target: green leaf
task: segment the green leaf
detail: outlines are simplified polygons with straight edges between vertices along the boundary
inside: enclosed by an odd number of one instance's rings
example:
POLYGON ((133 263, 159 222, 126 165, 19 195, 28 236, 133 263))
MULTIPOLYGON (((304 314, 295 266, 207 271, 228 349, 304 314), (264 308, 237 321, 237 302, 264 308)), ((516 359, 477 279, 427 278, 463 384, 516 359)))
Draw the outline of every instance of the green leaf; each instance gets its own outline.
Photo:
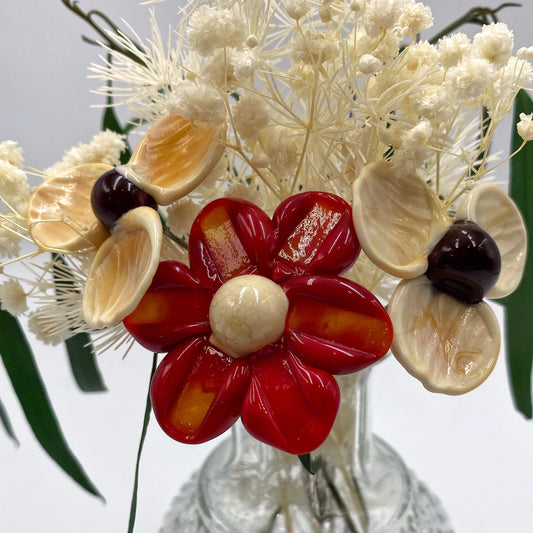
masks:
MULTIPOLYGON (((122 135, 126 135, 126 131, 120 124, 114 108, 112 107, 107 107, 104 112, 102 122, 102 130, 110 130, 114 132, 122 135)), ((126 140, 126 149, 121 153, 120 160, 121 164, 126 164, 130 160, 131 156, 131 150, 126 140)), ((111 105, 112 101, 110 97, 108 97, 107 105, 111 105)))
MULTIPOLYGON (((75 380, 82 391, 87 392, 99 392, 107 390, 97 366, 94 351, 90 337, 84 333, 78 333, 65 341, 67 351, 71 367, 75 380)), ((60 296, 66 292, 70 292, 75 291, 73 282, 68 281, 73 277, 70 274, 70 267, 61 254, 53 254, 53 274, 56 294, 60 296)))
POLYGON ((5 310, 0 310, 0 353, 12 384, 28 422, 35 436, 44 449, 55 462, 76 482, 87 491, 103 499, 101 495, 87 476, 80 464, 68 446, 60 428, 35 362, 33 354, 18 320, 5 310))
POLYGON ((65 341, 72 372, 77 383, 80 389, 85 392, 100 392, 108 390, 104 383, 97 365, 96 360, 90 337, 84 333, 79 333, 65 341))
POLYGON ((304 468, 312 475, 316 474, 313 468, 310 452, 306 454, 298 455, 298 457, 304 468))
MULTIPOLYGON (((533 330, 529 311, 533 297, 533 246, 529 246, 525 272, 521 283, 517 290, 502 301, 506 308, 505 318, 506 328, 506 341, 509 372, 515 407, 528 418, 533 417, 531 380, 533 364, 533 330)), ((530 177, 533 170, 533 143, 529 142, 511 161, 510 184, 510 195, 518 205, 524 217, 529 236, 533 236, 533 182, 530 177)), ((518 94, 515 102, 514 117, 514 124, 518 123, 520 113, 533 113, 533 102, 526 92, 522 90, 518 94)), ((512 153, 520 147, 522 140, 515 127, 512 138, 512 153)))
MULTIPOLYGON (((129 129, 128 127, 124 128, 120 123, 116 114, 115 109, 113 106, 113 99, 111 95, 108 95, 106 99, 106 106, 102 119, 102 130, 109 130, 122 135, 127 136, 129 129)), ((121 153, 120 160, 121 164, 127 164, 131 157, 131 149, 126 138, 126 149, 121 153)), ((112 84, 111 79, 107 81, 107 85, 111 90, 112 84)), ((112 62, 112 56, 108 53, 107 58, 108 62, 112 62)))
POLYGON ((137 456, 133 490, 130 508, 130 512, 128 528, 128 533, 133 533, 135 524, 137 503, 140 461, 149 422, 150 418, 151 408, 150 390, 151 384, 157 365, 158 354, 154 352, 152 367, 150 376, 143 423, 137 456))
POLYGON ((6 410, 2 401, 0 399, 0 421, 4 427, 5 430, 8 435, 14 442, 18 447, 19 442, 15 434, 10 420, 6 410))

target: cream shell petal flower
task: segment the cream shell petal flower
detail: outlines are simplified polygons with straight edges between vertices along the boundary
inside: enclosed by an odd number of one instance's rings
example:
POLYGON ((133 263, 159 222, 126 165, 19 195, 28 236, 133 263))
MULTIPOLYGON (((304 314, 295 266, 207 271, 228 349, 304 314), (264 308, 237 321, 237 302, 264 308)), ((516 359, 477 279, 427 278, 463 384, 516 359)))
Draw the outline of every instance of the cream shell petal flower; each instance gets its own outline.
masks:
MULTIPOLYGON (((90 268, 83 296, 83 313, 86 323, 97 328, 115 326, 134 310, 151 282, 160 260, 163 230, 159 213, 151 207, 138 207, 123 214, 109 231, 96 217, 91 206, 92 187, 99 177, 114 167, 96 162, 75 167, 60 177, 50 179, 38 187, 30 199, 28 222, 34 241, 43 249, 62 252, 85 252, 95 247, 97 251, 90 268)), ((137 146, 128 164, 118 167, 117 172, 154 197, 158 205, 168 205, 190 192, 208 175, 222 157, 224 146, 220 141, 225 134, 226 125, 215 128, 202 128, 176 114, 170 114, 165 116, 150 129, 137 146)))
POLYGON ((83 296, 83 313, 87 324, 96 327, 108 327, 116 325, 135 309, 151 283, 159 262, 162 240, 162 227, 158 213, 150 207, 142 206, 127 212, 116 222, 111 235, 98 250, 90 268, 83 296))
POLYGON ((524 270, 527 248, 527 234, 522 216, 516 205, 502 189, 492 184, 478 186, 470 192, 459 206, 454 219, 448 217, 434 191, 416 175, 397 173, 388 162, 382 161, 367 165, 353 187, 353 213, 355 228, 364 252, 379 268, 392 275, 404 279, 393 292, 388 309, 394 328, 394 341, 390 349, 401 364, 429 390, 449 394, 462 394, 480 385, 488 376, 494 367, 500 347, 500 333, 498 323, 488 303, 466 304, 435 288, 426 276, 428 254, 454 221, 468 220, 478 225, 494 239, 501 255, 501 270, 496 285, 485 295, 489 298, 500 298, 513 292, 520 282, 524 270))

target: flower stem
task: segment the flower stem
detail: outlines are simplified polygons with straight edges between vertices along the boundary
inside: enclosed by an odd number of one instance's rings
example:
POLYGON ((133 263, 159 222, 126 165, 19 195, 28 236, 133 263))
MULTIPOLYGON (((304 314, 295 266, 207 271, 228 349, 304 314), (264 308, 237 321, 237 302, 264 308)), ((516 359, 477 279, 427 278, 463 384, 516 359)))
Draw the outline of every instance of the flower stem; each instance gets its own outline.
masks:
MULTIPOLYGON (((142 65, 145 65, 141 58, 130 51, 121 46, 117 40, 113 38, 113 35, 119 35, 124 34, 119 28, 109 17, 99 10, 92 10, 85 12, 78 6, 79 2, 75 0, 61 0, 62 3, 71 11, 87 23, 103 40, 105 46, 125 56, 142 65), (96 22, 96 18, 102 21, 109 27, 106 29, 96 22)), ((101 46, 101 43, 82 35, 83 40, 90 44, 101 46)), ((139 49, 141 48, 137 45, 139 49)))
MULTIPOLYGON (((330 476, 326 465, 320 457, 316 459, 314 464, 316 473, 322 472, 327 485, 336 503, 344 518, 346 527, 350 533, 365 533, 368 531, 367 523, 363 525, 364 528, 362 532, 359 529, 352 519, 348 508, 342 497, 330 476)), ((366 514, 362 500, 360 491, 357 489, 357 493, 366 519, 366 514)))
POLYGON ((452 22, 432 38, 427 41, 431 44, 435 44, 443 37, 451 33, 462 26, 469 23, 483 25, 498 21, 497 14, 500 10, 509 7, 521 7, 522 4, 510 2, 504 3, 495 8, 483 7, 475 7, 469 10, 466 14, 452 22))
POLYGON ((157 366, 158 354, 154 352, 151 372, 150 376, 143 423, 139 445, 136 463, 134 483, 133 491, 130 509, 130 513, 128 527, 128 533, 133 533, 134 529, 136 515, 139 474, 140 461, 145 439, 151 411, 150 386, 157 366))

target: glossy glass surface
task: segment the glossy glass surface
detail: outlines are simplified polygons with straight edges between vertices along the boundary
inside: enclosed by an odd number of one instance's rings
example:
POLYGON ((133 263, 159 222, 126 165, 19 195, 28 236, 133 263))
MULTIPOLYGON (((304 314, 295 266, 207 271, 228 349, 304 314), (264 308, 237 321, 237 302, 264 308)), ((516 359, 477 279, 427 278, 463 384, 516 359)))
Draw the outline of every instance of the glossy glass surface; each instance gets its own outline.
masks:
MULTIPOLYGON (((161 263, 153 282, 137 309, 123 323, 140 343, 153 351, 171 350, 152 385, 152 399, 159 423, 171 437, 184 442, 200 442, 224 432, 240 414, 245 426, 258 439, 290 453, 304 454, 318 447, 326 438, 335 420, 340 398, 333 373, 346 373, 362 369, 386 354, 392 340, 392 326, 384 308, 369 292, 354 283, 333 275, 320 276, 321 266, 328 272, 341 272, 355 260, 359 249, 347 203, 333 195, 311 192, 298 195, 282 203, 272 221, 260 208, 244 200, 218 199, 207 205, 194 221, 189 241, 190 269, 177 261, 161 263), (250 344, 249 353, 239 345, 239 353, 217 340, 208 316, 214 293, 233 283, 237 277, 246 280, 263 279, 288 301, 289 314, 266 344, 250 344), (278 285, 269 280, 280 276, 284 279, 292 278, 278 285), (351 243, 347 251, 345 246, 335 247, 338 242, 351 243)), ((217 303, 217 317, 238 322, 231 328, 247 330, 255 338, 253 329, 263 330, 275 311, 269 307, 249 309, 242 299, 223 299, 217 303)), ((270 301, 264 293, 260 302, 270 301)))

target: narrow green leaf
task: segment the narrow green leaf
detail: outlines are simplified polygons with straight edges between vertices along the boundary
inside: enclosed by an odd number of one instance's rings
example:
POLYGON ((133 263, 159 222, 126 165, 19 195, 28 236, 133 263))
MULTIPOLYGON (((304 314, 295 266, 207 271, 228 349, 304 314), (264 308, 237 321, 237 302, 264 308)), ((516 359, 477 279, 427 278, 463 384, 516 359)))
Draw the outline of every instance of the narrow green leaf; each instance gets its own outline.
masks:
MULTIPOLYGON (((509 372, 515 407, 528 418, 533 417, 531 383, 533 363, 533 330, 529 311, 533 297, 533 247, 529 245, 525 272, 521 284, 515 292, 501 302, 506 306, 505 318, 506 328, 506 340, 509 372)), ((510 184, 510 194, 523 213, 529 236, 533 236, 533 183, 531 176, 533 169, 533 142, 529 142, 511 161, 510 184)), ((514 124, 518 123, 520 113, 533 113, 533 102, 525 91, 521 90, 516 98, 514 113, 514 124)), ((517 150, 523 141, 514 129, 512 140, 512 151, 517 150)))
POLYGON ((308 454, 297 455, 300 461, 306 470, 312 475, 316 474, 315 473, 312 462, 310 453, 306 453, 308 454))
POLYGON ((55 462, 76 482, 87 491, 103 499, 101 495, 87 476, 80 464, 68 446, 60 428, 35 362, 33 354, 22 329, 17 319, 4 310, 0 310, 0 353, 12 384, 28 422, 35 436, 44 449, 55 462))
POLYGON ((107 390, 96 362, 96 357, 92 345, 90 337, 84 333, 79 333, 65 341, 69 359, 73 375, 80 389, 85 392, 101 392, 107 390))
POLYGON ((10 437, 18 447, 19 443, 14 432, 13 427, 10 420, 4 405, 0 398, 0 421, 9 437, 10 437))
MULTIPOLYGON (((106 107, 102 119, 102 130, 110 130, 121 135, 127 136, 128 128, 123 128, 119 121, 113 106, 113 99, 111 95, 108 95, 106 99, 106 107)), ((131 157, 131 149, 126 138, 126 149, 121 153, 120 160, 121 164, 127 164, 131 157)), ((111 90, 112 84, 111 80, 108 80, 107 85, 111 90)), ((112 57, 109 53, 106 58, 110 62, 112 61, 112 57)))
MULTIPOLYGON (((107 107, 104 112, 102 122, 102 130, 110 130, 116 133, 124 135, 128 132, 120 125, 114 107, 107 107)), ((121 153, 120 160, 121 164, 126 164, 130 160, 131 156, 131 150, 126 140, 126 149, 121 153)), ((110 105, 109 101, 107 105, 110 105)))
MULTIPOLYGON (((65 344, 74 378, 82 391, 87 392, 99 392, 107 390, 102 378, 96 362, 96 358, 90 337, 84 333, 79 333, 65 341, 65 344)), ((70 273, 70 267, 61 254, 53 254, 53 270, 54 282, 56 286, 55 291, 59 298, 66 291, 70 291, 74 290, 73 283, 69 281, 72 277, 70 273)))
POLYGON ((143 423, 137 456, 133 490, 130 508, 130 513, 128 527, 128 533, 133 533, 135 524, 137 505, 140 461, 149 422, 151 410, 150 387, 157 365, 158 354, 154 352, 152 367, 150 376, 143 423))

